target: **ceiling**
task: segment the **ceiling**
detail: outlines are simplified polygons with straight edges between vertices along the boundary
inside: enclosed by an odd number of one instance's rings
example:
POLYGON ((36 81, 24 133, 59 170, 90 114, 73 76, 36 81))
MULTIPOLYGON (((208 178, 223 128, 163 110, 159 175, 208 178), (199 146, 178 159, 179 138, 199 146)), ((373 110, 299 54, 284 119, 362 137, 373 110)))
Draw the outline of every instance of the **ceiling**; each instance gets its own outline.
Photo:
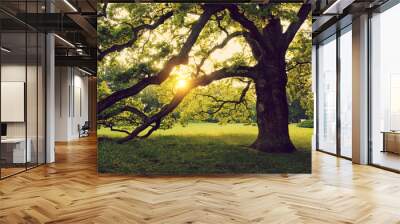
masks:
POLYGON ((29 42, 30 37, 29 32, 39 33, 50 32, 56 34, 55 41, 56 65, 67 65, 80 66, 95 73, 97 65, 96 56, 97 43, 96 38, 97 14, 96 10, 97 4, 97 0, 0 0, 0 25, 2 32, 2 45, 14 50, 7 55, 11 58, 19 56, 26 55, 25 45, 28 55, 33 55, 37 48, 29 42), (25 44, 25 35, 19 34, 27 32, 27 37, 28 45, 25 44))
POLYGON ((368 11, 373 10, 389 0, 313 0, 312 16, 313 24, 313 42, 315 43, 324 36, 329 36, 329 33, 336 32, 336 29, 341 29, 341 27, 351 22, 352 18, 368 11))

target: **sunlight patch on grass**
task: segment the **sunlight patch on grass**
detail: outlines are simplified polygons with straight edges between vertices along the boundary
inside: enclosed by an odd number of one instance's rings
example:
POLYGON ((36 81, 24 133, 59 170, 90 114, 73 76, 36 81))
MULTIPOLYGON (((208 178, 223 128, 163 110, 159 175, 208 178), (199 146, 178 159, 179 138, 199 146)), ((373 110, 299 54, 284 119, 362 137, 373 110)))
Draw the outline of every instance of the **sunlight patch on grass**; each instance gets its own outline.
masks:
POLYGON ((260 152, 247 148, 257 136, 257 127, 239 124, 220 125, 211 123, 192 123, 185 127, 178 125, 171 129, 158 131, 148 139, 131 141, 124 144, 116 144, 112 138, 123 137, 121 133, 112 133, 107 129, 100 129, 98 135, 102 137, 113 137, 108 140, 100 141, 98 149, 98 167, 100 172, 148 175, 179 175, 233 173, 311 173, 311 141, 312 129, 300 128, 295 125, 289 125, 292 140, 299 150, 290 154, 277 154, 260 152))
MULTIPOLYGON (((162 130, 158 130, 149 138, 153 138, 159 136, 202 136, 206 138, 209 136, 222 136, 220 140, 227 143, 238 144, 251 144, 255 139, 257 135, 257 126, 253 125, 235 124, 220 125, 215 123, 191 123, 186 126, 176 125, 172 129, 162 130)), ((296 126, 296 124, 290 124, 289 127, 290 136, 296 147, 303 149, 311 149, 311 138, 313 129, 309 128, 301 128, 296 126)), ((98 137, 119 138, 126 136, 126 134, 117 132, 112 132, 107 128, 100 128, 97 133, 98 137)))

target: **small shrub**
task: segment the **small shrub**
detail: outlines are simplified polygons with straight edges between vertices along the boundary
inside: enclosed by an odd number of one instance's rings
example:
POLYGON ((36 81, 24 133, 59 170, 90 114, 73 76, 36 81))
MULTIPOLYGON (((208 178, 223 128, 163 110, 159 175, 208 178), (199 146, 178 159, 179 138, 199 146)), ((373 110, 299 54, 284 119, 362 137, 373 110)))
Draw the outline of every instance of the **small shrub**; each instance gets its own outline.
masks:
POLYGON ((297 126, 303 128, 313 128, 313 120, 306 120, 302 121, 300 123, 299 122, 297 126))

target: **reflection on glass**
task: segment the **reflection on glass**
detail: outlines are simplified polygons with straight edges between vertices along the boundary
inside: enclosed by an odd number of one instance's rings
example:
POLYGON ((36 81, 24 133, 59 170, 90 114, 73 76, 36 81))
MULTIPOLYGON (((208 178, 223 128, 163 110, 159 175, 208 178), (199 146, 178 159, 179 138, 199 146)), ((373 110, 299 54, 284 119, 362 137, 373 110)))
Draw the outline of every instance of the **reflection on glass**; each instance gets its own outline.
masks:
POLYGON ((400 170, 400 133, 389 133, 392 131, 400 131, 400 110, 399 106, 400 86, 400 66, 398 58, 398 52, 400 52, 400 45, 397 43, 400 38, 400 27, 397 25, 400 20, 400 5, 397 5, 382 13, 374 15, 371 20, 372 36, 372 52, 371 56, 372 61, 371 88, 371 120, 372 124, 371 128, 372 140, 372 163, 393 169, 400 170), (389 132, 385 137, 383 132, 389 132))
POLYGON ((318 115, 318 149, 332 153, 336 153, 336 46, 335 35, 319 45, 318 52, 318 108, 319 106, 318 115))
POLYGON ((38 39, 37 33, 28 31, 27 36, 27 51, 28 55, 27 68, 27 93, 26 97, 27 109, 26 107, 27 115, 27 141, 29 145, 28 148, 31 151, 30 156, 31 157, 27 164, 27 168, 33 167, 37 165, 38 152, 37 129, 38 124, 37 115, 38 117, 37 110, 37 95, 38 87, 37 89, 38 69, 37 65, 38 61, 37 51, 38 39))
POLYGON ((3 32, 1 35, 1 46, 9 51, 2 51, 1 64, 1 122, 6 133, 2 134, 1 146, 2 168, 1 173, 2 177, 8 176, 25 170, 26 162, 30 162, 31 156, 30 146, 26 139, 25 99, 26 81, 26 37, 25 33, 7 33, 3 32))
POLYGON ((390 87, 390 100, 391 98, 390 107, 390 117, 391 123, 390 121, 391 130, 400 130, 400 102, 399 98, 400 94, 400 73, 398 74, 391 74, 390 87))
MULTIPOLYGON (((8 23, 0 23, 0 38, 1 56, 0 60, 1 74, 0 78, 1 102, 0 110, 1 112, 1 135, 2 137, 0 147, 0 179, 36 166, 45 162, 45 71, 44 67, 45 63, 45 35, 21 22, 0 11, 0 17, 8 23)), ((23 19, 25 12, 32 13, 42 13, 45 9, 45 0, 36 0, 34 1, 0 1, 0 7, 4 8, 23 19)))
POLYGON ((342 35, 340 37, 340 128, 340 137, 341 147, 340 145, 341 155, 350 158, 352 157, 352 39, 351 26, 342 31, 342 35))
POLYGON ((38 152, 37 161, 39 165, 45 163, 45 98, 45 68, 44 70, 45 64, 45 56, 46 58, 45 49, 45 35, 39 32, 38 37, 38 63, 37 67, 38 71, 37 82, 37 87, 38 95, 37 97, 38 103, 37 107, 38 109, 37 113, 38 117, 38 124, 37 122, 38 127, 37 142, 38 152))

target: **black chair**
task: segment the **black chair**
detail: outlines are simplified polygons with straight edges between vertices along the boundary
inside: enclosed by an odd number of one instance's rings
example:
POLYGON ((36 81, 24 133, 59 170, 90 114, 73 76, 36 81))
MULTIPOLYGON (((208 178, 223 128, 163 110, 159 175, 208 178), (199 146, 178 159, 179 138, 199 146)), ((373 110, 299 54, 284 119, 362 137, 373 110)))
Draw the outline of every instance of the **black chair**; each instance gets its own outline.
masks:
POLYGON ((79 124, 78 126, 79 136, 79 138, 84 137, 90 136, 89 135, 90 125, 89 121, 85 121, 84 125, 81 128, 79 124))

